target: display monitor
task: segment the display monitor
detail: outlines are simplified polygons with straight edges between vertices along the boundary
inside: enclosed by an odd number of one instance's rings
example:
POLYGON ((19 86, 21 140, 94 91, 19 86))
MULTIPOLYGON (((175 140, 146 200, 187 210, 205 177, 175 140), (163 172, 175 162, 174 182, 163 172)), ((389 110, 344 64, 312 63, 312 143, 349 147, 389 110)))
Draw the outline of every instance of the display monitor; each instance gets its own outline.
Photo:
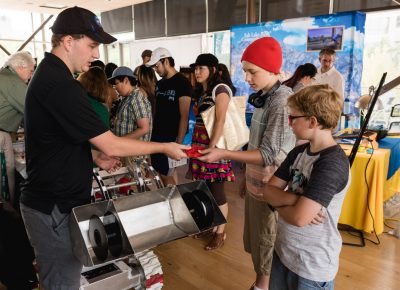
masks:
POLYGON ((307 51, 319 51, 324 48, 328 47, 337 50, 342 50, 343 46, 343 38, 344 26, 331 26, 327 27, 314 28, 308 29, 307 34, 307 51))

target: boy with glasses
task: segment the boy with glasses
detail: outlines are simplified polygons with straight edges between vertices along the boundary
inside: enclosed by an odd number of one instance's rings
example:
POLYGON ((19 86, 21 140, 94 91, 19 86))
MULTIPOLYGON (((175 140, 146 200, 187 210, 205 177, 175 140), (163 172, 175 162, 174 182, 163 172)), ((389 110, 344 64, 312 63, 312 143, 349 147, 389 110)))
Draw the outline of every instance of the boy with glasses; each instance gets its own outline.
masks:
POLYGON ((289 122, 296 137, 309 142, 293 149, 264 188, 251 196, 276 208, 279 216, 278 223, 278 233, 276 238, 269 290, 312 290, 322 289, 333 290, 335 277, 339 266, 339 258, 342 242, 337 226, 343 201, 350 183, 350 169, 348 159, 341 148, 332 137, 332 129, 336 127, 341 114, 342 104, 340 96, 327 85, 318 85, 305 88, 288 98, 289 122), (326 219, 321 223, 315 224, 315 217, 322 212, 326 219))

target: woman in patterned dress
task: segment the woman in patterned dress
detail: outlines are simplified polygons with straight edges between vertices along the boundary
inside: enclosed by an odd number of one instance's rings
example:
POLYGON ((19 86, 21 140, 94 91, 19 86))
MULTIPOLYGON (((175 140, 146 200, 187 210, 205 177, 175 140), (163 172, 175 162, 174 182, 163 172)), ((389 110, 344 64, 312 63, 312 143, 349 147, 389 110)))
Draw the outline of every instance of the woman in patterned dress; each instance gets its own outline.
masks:
MULTIPOLYGON (((215 92, 215 102, 212 97, 212 92, 215 86, 222 82, 217 69, 218 65, 218 60, 213 54, 200 54, 197 58, 195 63, 191 65, 195 70, 196 84, 194 92, 194 96, 196 103, 194 107, 194 112, 196 116, 196 121, 192 138, 192 146, 200 146, 206 148, 214 148, 217 142, 222 135, 225 118, 230 98, 227 86, 219 86, 215 92), (215 105, 215 113, 216 113, 212 136, 208 135, 200 113, 211 107, 215 105)), ((189 169, 194 180, 204 180, 207 184, 215 199, 224 217, 227 218, 228 212, 228 205, 226 199, 224 185, 225 181, 234 181, 235 177, 232 168, 232 163, 228 160, 222 160, 216 163, 207 163, 191 157, 189 165, 189 169)), ((206 246, 204 250, 213 250, 222 246, 226 237, 225 230, 225 225, 221 225, 207 233, 212 236, 209 242, 206 246)))

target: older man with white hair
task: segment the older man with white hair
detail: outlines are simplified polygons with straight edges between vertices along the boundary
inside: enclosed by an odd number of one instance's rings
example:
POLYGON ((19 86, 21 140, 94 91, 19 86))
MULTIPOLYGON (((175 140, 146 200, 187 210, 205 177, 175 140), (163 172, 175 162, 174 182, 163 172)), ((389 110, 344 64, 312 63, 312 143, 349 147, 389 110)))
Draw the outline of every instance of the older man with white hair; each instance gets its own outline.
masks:
POLYGON ((34 71, 35 61, 29 52, 21 51, 11 55, 0 70, 0 151, 3 151, 5 155, 9 189, 10 197, 10 202, 13 203, 14 191, 15 184, 14 183, 14 157, 11 137, 9 133, 16 132, 22 120, 24 112, 25 97, 27 89, 27 83, 34 71))

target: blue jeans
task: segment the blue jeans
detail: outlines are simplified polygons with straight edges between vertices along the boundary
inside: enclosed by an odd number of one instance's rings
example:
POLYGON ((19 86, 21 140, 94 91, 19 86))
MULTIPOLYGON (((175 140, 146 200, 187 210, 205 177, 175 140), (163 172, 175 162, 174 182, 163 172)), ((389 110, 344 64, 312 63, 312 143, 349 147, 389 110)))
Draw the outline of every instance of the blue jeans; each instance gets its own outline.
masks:
POLYGON ((269 290, 334 290, 334 280, 326 282, 320 282, 311 280, 301 277, 295 273, 291 271, 284 265, 282 263, 278 256, 274 251, 271 273, 270 277, 269 290))

